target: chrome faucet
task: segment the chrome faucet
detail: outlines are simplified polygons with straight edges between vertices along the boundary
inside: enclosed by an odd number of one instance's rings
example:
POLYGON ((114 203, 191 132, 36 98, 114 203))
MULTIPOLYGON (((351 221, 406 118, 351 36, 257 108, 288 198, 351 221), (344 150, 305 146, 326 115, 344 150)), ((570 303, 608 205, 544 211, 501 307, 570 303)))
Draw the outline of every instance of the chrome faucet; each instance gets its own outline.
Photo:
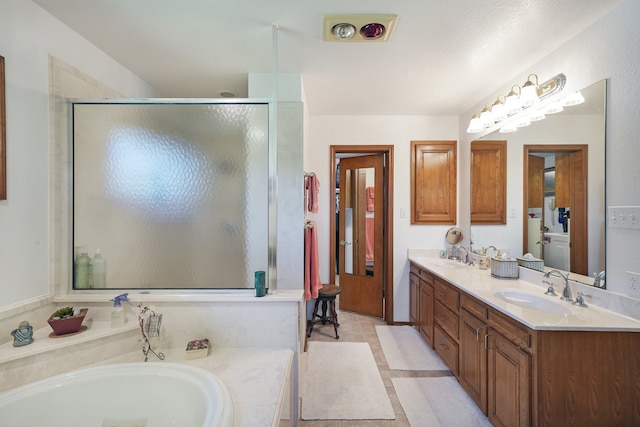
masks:
POLYGON ((596 287, 601 288, 605 288, 605 284, 604 282, 606 275, 605 271, 602 271, 596 275, 595 276, 594 282, 593 286, 596 287))
POLYGON ((469 264, 469 251, 466 247, 462 246, 459 246, 458 248, 458 252, 461 248, 462 249, 465 251, 465 258, 458 257, 458 260, 467 264, 469 264))
POLYGON ((564 273, 555 269, 551 269, 544 274, 545 278, 549 278, 552 274, 564 279, 564 287, 562 293, 561 299, 565 301, 572 302, 573 300, 571 289, 569 282, 569 277, 568 273, 564 273))

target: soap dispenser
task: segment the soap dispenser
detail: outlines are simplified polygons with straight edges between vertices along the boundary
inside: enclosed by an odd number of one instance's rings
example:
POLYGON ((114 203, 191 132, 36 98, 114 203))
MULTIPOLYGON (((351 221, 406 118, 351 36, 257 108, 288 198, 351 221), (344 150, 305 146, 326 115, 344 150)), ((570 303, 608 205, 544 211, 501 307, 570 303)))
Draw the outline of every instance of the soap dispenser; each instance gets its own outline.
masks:
POLYGON ((128 292, 123 294, 119 295, 109 301, 114 301, 114 306, 113 310, 111 314, 111 327, 114 328, 122 327, 126 324, 127 320, 124 309, 121 304, 123 302, 129 302, 128 297, 128 292))

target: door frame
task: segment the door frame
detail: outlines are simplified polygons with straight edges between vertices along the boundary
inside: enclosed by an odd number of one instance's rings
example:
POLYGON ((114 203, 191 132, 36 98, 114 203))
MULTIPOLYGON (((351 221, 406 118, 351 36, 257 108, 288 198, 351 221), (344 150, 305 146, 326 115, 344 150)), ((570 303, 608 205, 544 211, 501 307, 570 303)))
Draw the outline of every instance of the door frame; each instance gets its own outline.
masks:
POLYGON ((330 196, 330 245, 329 280, 331 284, 335 284, 336 268, 336 219, 335 213, 336 207, 334 190, 336 179, 336 154, 385 154, 386 162, 384 166, 384 198, 386 202, 384 206, 383 241, 383 260, 384 264, 383 281, 383 302, 384 306, 383 315, 387 324, 393 324, 393 266, 394 262, 393 253, 393 178, 394 175, 393 145, 330 145, 330 152, 330 196))
POLYGON ((529 192, 528 171, 528 157, 530 153, 545 152, 580 153, 582 157, 582 163, 578 166, 573 166, 572 173, 572 187, 574 182, 580 182, 581 186, 574 195, 577 201, 576 206, 570 207, 575 210, 574 215, 581 211, 583 215, 574 216, 568 239, 573 242, 570 247, 570 270, 577 270, 577 274, 589 275, 588 270, 588 144, 558 144, 548 145, 524 144, 523 149, 523 251, 526 252, 528 240, 528 196, 529 192), (584 244, 579 244, 576 236, 580 236, 584 244))

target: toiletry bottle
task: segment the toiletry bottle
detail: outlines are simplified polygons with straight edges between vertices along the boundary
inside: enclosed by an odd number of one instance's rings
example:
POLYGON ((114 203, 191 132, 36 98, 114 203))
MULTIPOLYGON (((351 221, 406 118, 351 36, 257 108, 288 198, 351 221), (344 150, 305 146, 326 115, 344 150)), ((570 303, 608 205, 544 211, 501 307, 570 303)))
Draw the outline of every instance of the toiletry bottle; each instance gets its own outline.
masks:
POLYGON ((85 289, 91 287, 91 270, 90 259, 84 247, 81 251, 81 255, 77 259, 75 264, 74 275, 74 284, 76 289, 85 289))
POLYGON ((257 297, 261 297, 265 296, 265 272, 263 271, 256 271, 254 275, 254 279, 255 295, 257 297))
POLYGON ((93 279, 93 288, 106 288, 106 259, 102 256, 99 248, 97 248, 94 256, 91 260, 92 273, 93 279))
POLYGON ((122 327, 126 324, 127 320, 124 309, 121 304, 123 302, 129 302, 128 297, 128 293, 124 293, 115 297, 109 301, 114 301, 114 308, 111 314, 111 327, 114 328, 122 327))

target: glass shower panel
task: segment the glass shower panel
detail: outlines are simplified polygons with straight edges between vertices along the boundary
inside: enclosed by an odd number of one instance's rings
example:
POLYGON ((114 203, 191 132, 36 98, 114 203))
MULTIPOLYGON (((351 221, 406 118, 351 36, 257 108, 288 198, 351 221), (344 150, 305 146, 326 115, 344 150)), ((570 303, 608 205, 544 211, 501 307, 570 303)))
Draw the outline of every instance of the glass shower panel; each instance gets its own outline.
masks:
POLYGON ((85 250, 92 257, 98 248, 107 261, 106 287, 118 289, 172 289, 253 288, 253 272, 268 269, 268 123, 269 105, 265 103, 120 103, 73 103, 73 239, 76 257, 85 250))

